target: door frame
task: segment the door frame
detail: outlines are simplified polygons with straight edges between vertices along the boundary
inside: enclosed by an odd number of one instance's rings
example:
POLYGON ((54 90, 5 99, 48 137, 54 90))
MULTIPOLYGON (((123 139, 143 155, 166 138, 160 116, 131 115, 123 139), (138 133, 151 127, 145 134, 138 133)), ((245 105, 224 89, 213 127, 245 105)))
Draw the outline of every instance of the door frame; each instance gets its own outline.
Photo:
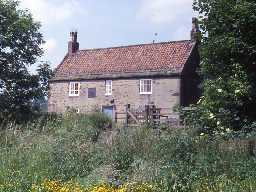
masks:
POLYGON ((115 121, 116 115, 115 110, 116 112, 116 106, 114 105, 102 105, 101 108, 101 112, 104 113, 103 109, 104 111, 104 108, 108 108, 109 107, 110 108, 111 106, 113 110, 112 111, 112 121, 115 121))

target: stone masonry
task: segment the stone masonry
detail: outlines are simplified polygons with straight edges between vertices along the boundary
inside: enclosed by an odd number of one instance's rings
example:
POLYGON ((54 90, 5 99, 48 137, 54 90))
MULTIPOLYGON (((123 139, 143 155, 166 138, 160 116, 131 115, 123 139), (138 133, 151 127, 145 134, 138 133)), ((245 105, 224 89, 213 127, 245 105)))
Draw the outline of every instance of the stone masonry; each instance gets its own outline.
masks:
POLYGON ((169 113, 173 112, 173 106, 179 105, 180 91, 180 78, 163 78, 154 78, 152 82, 152 95, 140 95, 139 89, 140 79, 121 79, 113 80, 112 84, 113 88, 112 95, 107 97, 105 94, 105 80, 96 80, 80 81, 80 96, 75 96, 73 97, 69 96, 69 82, 51 82, 50 85, 49 108, 49 112, 53 112, 62 113, 66 111, 68 107, 72 108, 77 109, 82 113, 90 112, 96 109, 102 109, 102 106, 114 106, 116 112, 125 112, 125 105, 130 104, 136 108, 143 107, 147 104, 151 104, 152 102, 158 107, 163 108, 163 111, 169 113), (96 98, 88 98, 88 88, 96 88, 96 98))

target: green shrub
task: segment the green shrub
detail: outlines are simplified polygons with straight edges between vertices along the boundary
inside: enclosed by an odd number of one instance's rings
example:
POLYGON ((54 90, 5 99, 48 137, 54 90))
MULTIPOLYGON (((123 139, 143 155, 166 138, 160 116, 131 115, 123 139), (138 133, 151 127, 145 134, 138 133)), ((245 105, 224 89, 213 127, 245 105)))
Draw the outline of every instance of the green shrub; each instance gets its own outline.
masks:
POLYGON ((92 141, 95 142, 97 141, 100 133, 104 130, 110 129, 112 126, 112 120, 106 115, 102 113, 98 112, 93 112, 95 113, 89 114, 88 119, 89 117, 89 122, 92 127, 94 131, 92 134, 92 141))
POLYGON ((65 182, 71 180, 77 181, 86 187, 100 183, 107 183, 109 178, 115 178, 114 183, 154 183, 160 191, 227 191, 253 191, 256 187, 256 159, 250 155, 247 149, 248 141, 252 141, 254 137, 233 140, 229 138, 217 137, 212 138, 206 135, 196 136, 193 130, 179 129, 162 131, 160 135, 153 129, 149 127, 129 128, 114 128, 110 130, 103 131, 106 124, 97 128, 95 124, 98 114, 91 119, 91 115, 66 114, 62 117, 58 117, 46 122, 42 127, 33 122, 24 126, 11 124, 4 131, 0 132, 0 191, 29 191, 32 184, 40 184, 46 179, 65 182), (100 137, 96 140, 92 140, 95 129, 100 131, 100 137), (39 127, 34 130, 32 126, 39 127))

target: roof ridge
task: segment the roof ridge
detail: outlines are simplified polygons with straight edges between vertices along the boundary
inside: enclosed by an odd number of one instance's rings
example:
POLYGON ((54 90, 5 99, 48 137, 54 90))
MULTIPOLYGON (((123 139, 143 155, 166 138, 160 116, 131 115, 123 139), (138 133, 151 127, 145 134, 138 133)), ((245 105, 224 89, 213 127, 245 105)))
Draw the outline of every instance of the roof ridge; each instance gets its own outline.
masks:
POLYGON ((124 48, 133 47, 143 46, 150 45, 168 44, 172 43, 176 43, 189 42, 194 43, 190 40, 178 40, 176 41, 169 41, 154 43, 144 43, 129 45, 113 46, 113 47, 97 48, 82 49, 77 52, 77 53, 87 51, 95 51, 99 50, 112 49, 124 48))

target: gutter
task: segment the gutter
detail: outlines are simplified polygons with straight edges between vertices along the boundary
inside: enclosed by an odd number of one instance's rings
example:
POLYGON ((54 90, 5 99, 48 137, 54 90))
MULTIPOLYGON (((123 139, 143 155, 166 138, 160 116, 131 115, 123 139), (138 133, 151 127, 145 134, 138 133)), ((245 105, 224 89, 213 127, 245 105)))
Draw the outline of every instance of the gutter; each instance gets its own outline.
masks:
POLYGON ((76 81, 91 80, 95 80, 118 79, 122 79, 137 78, 141 78, 148 77, 146 78, 152 77, 150 78, 161 77, 179 77, 181 76, 181 72, 165 71, 149 71, 145 72, 128 72, 114 73, 110 73, 90 74, 76 74, 68 76, 60 76, 54 77, 48 81, 51 83, 51 82, 76 81))

